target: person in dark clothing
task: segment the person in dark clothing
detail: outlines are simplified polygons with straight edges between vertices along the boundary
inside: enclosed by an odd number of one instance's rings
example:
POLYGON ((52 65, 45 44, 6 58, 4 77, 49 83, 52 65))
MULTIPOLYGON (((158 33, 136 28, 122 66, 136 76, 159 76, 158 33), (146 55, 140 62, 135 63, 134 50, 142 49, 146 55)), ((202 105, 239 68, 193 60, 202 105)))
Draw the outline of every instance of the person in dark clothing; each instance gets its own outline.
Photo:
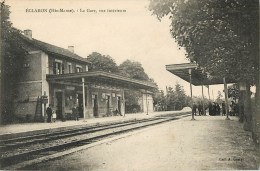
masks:
POLYGON ((72 109, 72 114, 77 122, 79 119, 79 114, 78 107, 74 106, 72 109))
POLYGON ((196 116, 196 113, 197 107, 196 103, 193 103, 192 110, 192 114, 196 116))
POLYGON ((51 123, 52 111, 51 105, 49 105, 46 110, 47 116, 47 122, 51 123))
POLYGON ((222 115, 225 116, 226 115, 226 111, 225 102, 222 102, 222 115))
POLYGON ((203 107, 201 103, 200 102, 198 106, 198 110, 200 117, 203 113, 203 107))
POLYGON ((213 103, 209 102, 209 115, 211 116, 213 112, 212 113, 213 108, 212 104, 213 103))
POLYGON ((237 105, 233 102, 235 101, 231 101, 230 110, 230 116, 234 116, 235 114, 235 105, 237 105))
POLYGON ((212 113, 213 116, 217 115, 216 114, 216 109, 217 111, 216 107, 216 103, 214 102, 213 102, 212 113))
POLYGON ((216 107, 216 115, 220 115, 220 106, 217 102, 216 107))

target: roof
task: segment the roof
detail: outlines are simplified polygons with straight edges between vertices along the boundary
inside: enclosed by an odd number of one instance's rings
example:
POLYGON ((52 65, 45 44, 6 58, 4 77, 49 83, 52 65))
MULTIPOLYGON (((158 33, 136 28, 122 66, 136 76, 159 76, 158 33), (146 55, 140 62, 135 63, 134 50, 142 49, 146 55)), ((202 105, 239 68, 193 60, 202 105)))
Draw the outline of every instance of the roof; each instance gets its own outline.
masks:
POLYGON ((155 84, 151 82, 138 80, 130 78, 129 78, 115 74, 105 72, 101 71, 86 71, 88 72, 72 73, 68 74, 52 75, 47 75, 47 81, 54 82, 58 81, 67 82, 75 82, 79 83, 83 82, 80 80, 83 78, 85 78, 86 82, 100 82, 109 83, 126 87, 135 87, 147 89, 147 88, 150 89, 157 88, 156 84, 155 84))
POLYGON ((79 61, 84 62, 90 64, 92 63, 88 61, 87 60, 87 59, 80 56, 74 53, 73 53, 67 49, 62 48, 45 42, 39 41, 41 40, 33 39, 35 38, 30 39, 25 36, 22 36, 23 39, 32 44, 43 51, 47 53, 48 53, 60 56, 67 58, 70 58, 79 61))
MULTIPOLYGON (((191 73, 192 79, 191 83, 196 86, 201 85, 210 85, 219 84, 223 84, 223 79, 219 78, 208 77, 206 73, 204 73, 202 69, 195 63, 184 63, 180 64, 176 64, 166 65, 166 70, 179 77, 184 80, 188 82, 190 82, 189 71, 190 68, 192 72, 191 73)), ((229 78, 226 78, 226 82, 229 83, 234 83, 235 81, 229 78)))
POLYGON ((138 80, 130 78, 129 78, 115 74, 105 72, 101 71, 87 71, 89 72, 72 73, 68 74, 52 75, 47 75, 47 80, 51 82, 59 81, 66 82, 76 82, 81 83, 81 79, 84 78, 85 78, 86 82, 99 82, 110 83, 115 85, 116 84, 126 87, 130 87, 147 88, 157 88, 156 84, 155 84, 151 82, 138 80))

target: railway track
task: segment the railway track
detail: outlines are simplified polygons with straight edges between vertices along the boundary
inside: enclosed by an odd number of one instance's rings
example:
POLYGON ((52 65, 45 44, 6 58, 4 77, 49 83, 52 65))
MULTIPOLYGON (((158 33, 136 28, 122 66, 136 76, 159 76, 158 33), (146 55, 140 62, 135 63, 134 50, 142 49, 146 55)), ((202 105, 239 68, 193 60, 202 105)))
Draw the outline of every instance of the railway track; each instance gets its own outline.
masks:
POLYGON ((1 168, 3 169, 11 165, 35 159, 67 150, 72 148, 89 144, 107 138, 111 137, 128 132, 163 123, 175 120, 189 115, 185 114, 181 114, 173 117, 168 116, 166 117, 158 117, 146 119, 142 119, 122 122, 118 123, 90 126, 86 126, 79 129, 73 129, 65 131, 61 131, 53 133, 43 134, 25 137, 22 137, 5 140, 0 141, 0 149, 1 153, 0 162, 1 168))

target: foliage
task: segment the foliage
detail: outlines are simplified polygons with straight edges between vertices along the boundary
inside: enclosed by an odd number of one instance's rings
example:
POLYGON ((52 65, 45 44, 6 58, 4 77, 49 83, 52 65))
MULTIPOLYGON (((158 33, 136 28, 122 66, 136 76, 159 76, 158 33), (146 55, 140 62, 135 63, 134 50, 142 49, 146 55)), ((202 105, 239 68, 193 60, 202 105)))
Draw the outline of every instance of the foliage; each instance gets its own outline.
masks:
POLYGON ((158 90, 158 91, 154 93, 153 100, 154 103, 153 103, 156 110, 157 111, 162 111, 166 110, 166 98, 164 94, 163 90, 158 90))
MULTIPOLYGON (((121 75, 131 78, 144 81, 149 81, 155 83, 153 79, 150 79, 146 73, 145 73, 144 69, 141 64, 141 63, 133 61, 127 60, 123 62, 119 66, 119 71, 121 75)), ((130 107, 128 106, 132 106, 132 108, 137 108, 136 106, 138 105, 138 101, 142 94, 139 92, 135 91, 131 89, 127 91, 125 91, 126 107, 126 109, 130 107)), ((158 92, 158 88, 154 90, 151 90, 155 93, 157 92, 158 92)), ((154 99, 155 95, 155 94, 154 93, 153 97, 154 99)))
POLYGON ((135 107, 136 111, 136 112, 140 112, 139 100, 141 98, 142 94, 141 92, 131 89, 127 89, 129 90, 125 90, 124 93, 125 99, 125 103, 126 113, 131 113, 135 112, 133 110, 135 107))
POLYGON ((88 56, 87 59, 88 61, 92 62, 92 70, 97 71, 102 71, 116 73, 118 72, 118 67, 113 58, 108 55, 106 56, 96 52, 94 52, 88 56))
POLYGON ((234 101, 235 99, 235 103, 238 98, 239 100, 239 89, 238 84, 234 84, 229 86, 228 87, 228 97, 233 99, 234 101))
POLYGON ((10 13, 10 6, 6 5, 4 1, 1 4, 1 99, 2 102, 1 107, 1 112, 2 116, 1 121, 5 123, 12 121, 13 117, 13 100, 17 94, 15 90, 17 81, 19 81, 20 76, 21 72, 20 73, 21 65, 24 59, 23 57, 27 54, 23 47, 20 37, 21 35, 21 31, 13 27, 9 17, 10 13))
POLYGON ((213 78, 223 78, 224 76, 238 81, 240 80, 244 80, 253 84, 254 80, 255 66, 254 60, 257 55, 258 33, 258 14, 258 0, 252 0, 248 1, 244 0, 219 0, 221 1, 211 0, 202 1, 196 0, 150 0, 149 9, 160 19, 168 15, 171 20, 171 29, 170 29, 172 36, 180 46, 185 47, 187 53, 187 57, 193 62, 195 62, 207 72, 213 78))
POLYGON ((120 73, 125 76, 130 78, 134 78, 135 79, 148 81, 149 79, 148 75, 145 72, 143 68, 141 63, 133 61, 127 60, 125 61, 121 64, 119 66, 120 73))
MULTIPOLYGON (((154 81, 153 79, 149 78, 147 74, 145 73, 141 63, 128 60, 124 61, 123 63, 118 66, 117 65, 112 57, 103 55, 99 53, 95 52, 92 53, 92 54, 87 57, 88 61, 92 62, 92 70, 97 71, 101 71, 110 72, 122 75, 126 77, 145 81, 149 81, 154 83, 157 85, 154 81)), ((139 102, 138 101, 140 98, 142 94, 141 92, 133 90, 134 89, 127 89, 129 90, 125 90, 125 102, 126 112, 133 112, 132 109, 134 108, 138 110, 140 110, 139 102)), ((155 88, 154 92, 158 91, 155 88)))
POLYGON ((165 99, 166 97, 166 102, 167 110, 180 110, 184 107, 186 106, 190 106, 190 99, 186 94, 183 88, 180 84, 176 83, 175 88, 174 90, 172 87, 170 87, 167 89, 167 93, 165 99))

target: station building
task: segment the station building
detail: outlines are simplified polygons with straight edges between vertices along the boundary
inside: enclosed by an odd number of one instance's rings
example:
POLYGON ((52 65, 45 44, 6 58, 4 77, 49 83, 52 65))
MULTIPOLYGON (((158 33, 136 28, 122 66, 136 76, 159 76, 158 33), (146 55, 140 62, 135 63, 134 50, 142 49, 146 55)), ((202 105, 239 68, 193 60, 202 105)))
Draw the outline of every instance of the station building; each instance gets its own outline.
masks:
POLYGON ((153 103, 151 90, 157 87, 152 83, 129 78, 120 75, 99 71, 91 71, 91 63, 84 58, 74 53, 74 46, 69 46, 67 50, 32 38, 32 30, 25 30, 21 38, 24 45, 23 46, 28 53, 24 58, 24 62, 21 66, 21 77, 16 91, 17 96, 14 101, 15 111, 15 115, 19 117, 24 117, 28 119, 28 121, 40 121, 44 119, 45 108, 50 105, 57 114, 57 119, 68 119, 72 112, 72 108, 78 106, 79 108, 79 114, 81 118, 103 117, 115 114, 115 111, 123 115, 125 114, 125 104, 124 89, 134 89, 139 91, 143 94, 139 100, 141 106, 142 112, 146 113, 147 111, 151 112, 153 109, 153 103), (47 100, 43 103, 42 99, 44 96, 47 100))

